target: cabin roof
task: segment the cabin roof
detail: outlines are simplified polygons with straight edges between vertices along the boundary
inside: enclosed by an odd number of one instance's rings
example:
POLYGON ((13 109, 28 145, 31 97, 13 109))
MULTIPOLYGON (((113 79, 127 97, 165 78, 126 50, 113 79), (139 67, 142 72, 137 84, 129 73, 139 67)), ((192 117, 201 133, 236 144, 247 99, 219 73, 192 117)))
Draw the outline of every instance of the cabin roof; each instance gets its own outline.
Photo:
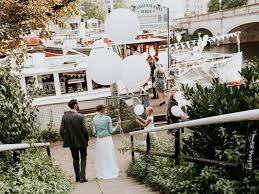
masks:
POLYGON ((137 39, 132 41, 126 44, 139 44, 148 43, 152 43, 159 42, 157 43, 161 42, 166 41, 166 39, 156 38, 149 38, 145 39, 137 39))

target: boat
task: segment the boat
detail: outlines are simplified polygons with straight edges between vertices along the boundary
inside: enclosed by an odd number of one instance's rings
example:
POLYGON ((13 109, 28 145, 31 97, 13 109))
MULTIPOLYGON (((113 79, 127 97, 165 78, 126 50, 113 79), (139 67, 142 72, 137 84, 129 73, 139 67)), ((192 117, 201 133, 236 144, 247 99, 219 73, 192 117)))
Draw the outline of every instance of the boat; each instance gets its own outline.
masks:
MULTIPOLYGON (((222 40, 229 37, 234 37, 236 36, 239 41, 239 32, 237 32, 218 37, 207 37, 205 41, 200 38, 199 36, 199 40, 195 40, 191 41, 178 43, 173 45, 174 47, 171 54, 172 62, 170 70, 174 76, 176 82, 179 84, 190 85, 188 86, 194 87, 199 84, 205 87, 210 87, 213 79, 218 78, 220 82, 229 85, 236 85, 240 84, 241 78, 239 73, 241 70, 243 62, 242 52, 232 53, 230 54, 216 53, 204 50, 207 44, 207 41, 211 43, 217 39, 222 40), (193 46, 191 48, 190 42, 193 46), (181 47, 181 49, 178 48, 181 47)), ((240 42, 238 41, 238 49, 239 47, 240 42)))

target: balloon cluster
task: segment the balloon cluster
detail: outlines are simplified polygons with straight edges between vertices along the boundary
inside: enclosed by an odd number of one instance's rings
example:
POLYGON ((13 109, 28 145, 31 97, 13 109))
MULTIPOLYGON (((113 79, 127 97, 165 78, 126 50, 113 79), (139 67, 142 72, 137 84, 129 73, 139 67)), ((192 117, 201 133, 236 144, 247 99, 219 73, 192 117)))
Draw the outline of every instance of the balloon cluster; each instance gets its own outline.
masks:
MULTIPOLYGON (((133 55, 129 56, 122 60, 118 54, 112 50, 111 51, 102 39, 94 43, 93 48, 90 54, 88 63, 88 67, 87 71, 90 78, 97 83, 103 85, 110 85, 117 82, 118 80, 122 81, 126 88, 130 89, 134 89, 139 87, 145 84, 148 80, 150 73, 150 69, 149 65, 146 60, 148 56, 139 56, 133 55)), ((111 12, 106 18, 105 27, 106 32, 111 39, 114 44, 119 45, 124 45, 134 40, 139 30, 139 22, 137 17, 135 13, 127 9, 116 9, 111 12)))
POLYGON ((186 114, 183 112, 182 107, 187 106, 191 106, 191 102, 185 99, 184 94, 183 96, 182 92, 178 91, 177 93, 176 91, 175 97, 174 97, 177 102, 178 102, 178 106, 172 106, 171 111, 172 114, 177 117, 186 117, 186 114))

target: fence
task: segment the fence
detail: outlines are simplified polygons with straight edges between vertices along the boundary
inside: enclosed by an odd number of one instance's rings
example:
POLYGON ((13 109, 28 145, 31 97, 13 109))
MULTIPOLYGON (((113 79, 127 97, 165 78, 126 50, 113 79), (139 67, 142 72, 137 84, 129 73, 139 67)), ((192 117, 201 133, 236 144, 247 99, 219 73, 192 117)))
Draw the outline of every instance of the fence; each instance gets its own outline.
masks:
MULTIPOLYGON (((130 132, 131 144, 131 151, 132 159, 134 162, 135 154, 136 153, 165 157, 169 157, 174 159, 176 165, 180 164, 180 160, 183 160, 191 162, 198 162, 223 165, 224 166, 231 166, 236 167, 240 164, 236 163, 232 163, 225 161, 220 161, 190 156, 182 155, 180 152, 180 129, 191 127, 195 127, 207 125, 235 122, 259 120, 259 109, 252 110, 240 112, 228 114, 193 120, 174 124, 158 127, 153 129, 130 132), (174 154, 170 153, 166 153, 158 152, 151 151, 150 137, 149 133, 170 130, 174 128, 175 138, 175 143, 174 141, 175 147, 174 154), (139 134, 144 134, 147 133, 146 140, 146 150, 140 150, 134 148, 134 140, 133 136, 139 134)), ((252 171, 251 164, 252 160, 250 156, 250 161, 249 169, 245 169, 252 171)), ((250 142, 251 145, 255 143, 254 142, 250 142)), ((252 152, 248 152, 253 154, 253 149, 252 152)))
POLYGON ((0 145, 0 153, 3 152, 9 151, 13 151, 13 159, 15 163, 18 159, 18 155, 16 151, 19 150, 23 150, 31 148, 44 147, 46 147, 48 156, 51 157, 50 147, 50 143, 35 143, 31 144, 4 144, 0 145))

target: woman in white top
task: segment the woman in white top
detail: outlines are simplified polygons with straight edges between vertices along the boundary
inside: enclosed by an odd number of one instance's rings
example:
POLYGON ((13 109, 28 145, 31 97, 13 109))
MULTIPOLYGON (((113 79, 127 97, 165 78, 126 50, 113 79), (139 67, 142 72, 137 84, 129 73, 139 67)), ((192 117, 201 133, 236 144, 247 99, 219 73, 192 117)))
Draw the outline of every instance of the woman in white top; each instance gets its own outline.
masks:
MULTIPOLYGON (((153 108, 151 107, 147 107, 146 110, 146 116, 147 116, 146 120, 138 116, 136 120, 143 128, 144 126, 144 129, 153 129, 154 127, 154 121, 153 112, 153 108)), ((155 132, 150 133, 154 135, 155 135, 155 132)))

